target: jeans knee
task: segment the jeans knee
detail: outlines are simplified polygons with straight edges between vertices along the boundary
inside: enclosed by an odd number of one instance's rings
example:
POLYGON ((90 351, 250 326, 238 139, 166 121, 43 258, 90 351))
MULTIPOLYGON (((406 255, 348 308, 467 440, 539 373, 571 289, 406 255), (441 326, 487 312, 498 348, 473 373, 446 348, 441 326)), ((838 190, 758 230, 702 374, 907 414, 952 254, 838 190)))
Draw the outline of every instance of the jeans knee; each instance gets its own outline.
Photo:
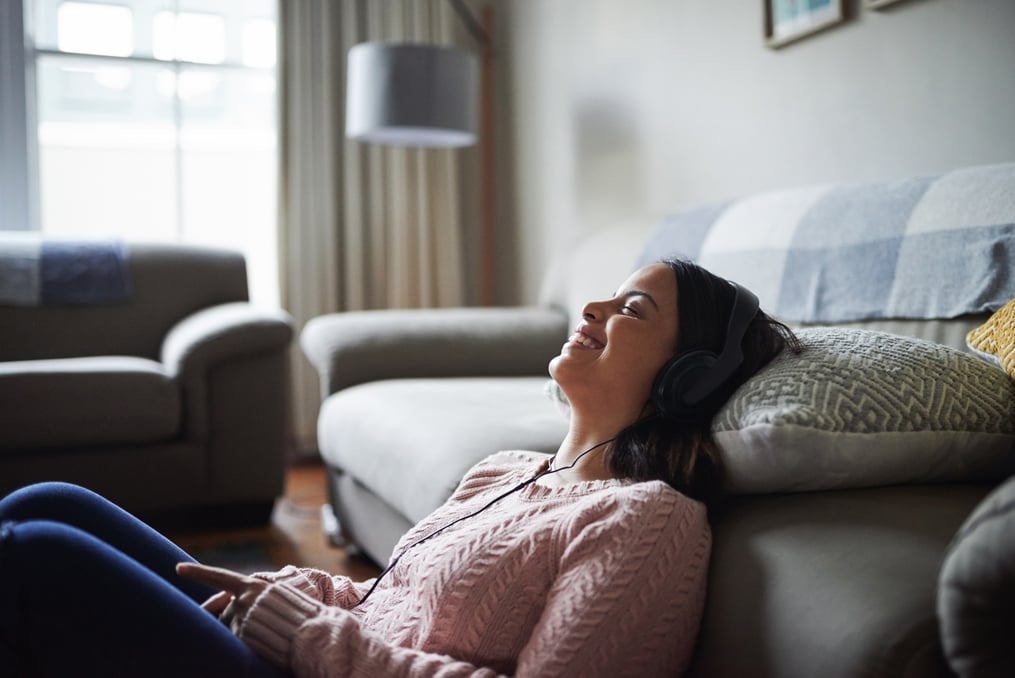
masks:
POLYGON ((0 522, 7 520, 22 520, 47 517, 68 510, 74 510, 98 498, 93 492, 82 487, 69 483, 57 481, 49 481, 26 486, 14 491, 0 500, 0 522))
POLYGON ((8 495, 8 497, 27 496, 69 496, 82 494, 87 495, 93 494, 91 491, 72 483, 61 481, 44 481, 25 486, 18 489, 8 495))

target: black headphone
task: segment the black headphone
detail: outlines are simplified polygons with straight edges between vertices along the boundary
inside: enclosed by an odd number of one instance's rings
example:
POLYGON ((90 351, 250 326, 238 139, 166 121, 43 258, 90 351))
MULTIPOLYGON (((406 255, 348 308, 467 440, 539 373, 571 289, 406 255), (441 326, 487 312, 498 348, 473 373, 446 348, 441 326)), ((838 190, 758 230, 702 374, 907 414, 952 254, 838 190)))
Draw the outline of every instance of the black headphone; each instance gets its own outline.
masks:
POLYGON ((759 310, 759 300, 755 294, 731 281, 727 281, 735 289, 735 297, 727 328, 724 347, 718 355, 708 350, 693 350, 672 359, 661 369, 655 380, 652 393, 652 402, 663 417, 687 420, 697 418, 699 405, 728 379, 743 362, 742 340, 751 322, 759 310))

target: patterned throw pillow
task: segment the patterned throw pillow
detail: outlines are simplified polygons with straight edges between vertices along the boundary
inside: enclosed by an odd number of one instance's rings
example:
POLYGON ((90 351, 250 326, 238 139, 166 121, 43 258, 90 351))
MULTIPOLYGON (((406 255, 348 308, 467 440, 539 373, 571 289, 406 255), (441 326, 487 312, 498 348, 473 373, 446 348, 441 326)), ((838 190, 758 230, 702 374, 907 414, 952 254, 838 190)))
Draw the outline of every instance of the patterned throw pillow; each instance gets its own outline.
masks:
POLYGON ((1015 298, 991 316, 986 323, 968 333, 967 338, 967 346, 988 361, 1002 368, 1015 379, 1015 298))
POLYGON ((803 354, 783 354, 741 387, 718 414, 713 427, 726 464, 729 491, 736 493, 803 491, 910 483, 1001 479, 1015 472, 1015 382, 1001 371, 972 356, 941 345, 880 332, 837 328, 809 328, 797 332, 805 347, 803 354))

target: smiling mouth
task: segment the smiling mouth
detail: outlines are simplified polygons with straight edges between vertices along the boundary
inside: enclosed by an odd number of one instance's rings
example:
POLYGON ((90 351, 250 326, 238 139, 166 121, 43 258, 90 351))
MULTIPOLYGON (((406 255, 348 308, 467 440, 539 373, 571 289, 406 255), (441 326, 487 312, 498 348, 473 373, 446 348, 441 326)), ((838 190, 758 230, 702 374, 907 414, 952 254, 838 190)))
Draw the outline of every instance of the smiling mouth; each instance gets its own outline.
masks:
POLYGON ((593 338, 578 331, 573 334, 569 339, 569 343, 576 344, 583 348, 593 350, 600 350, 604 348, 604 344, 593 338))

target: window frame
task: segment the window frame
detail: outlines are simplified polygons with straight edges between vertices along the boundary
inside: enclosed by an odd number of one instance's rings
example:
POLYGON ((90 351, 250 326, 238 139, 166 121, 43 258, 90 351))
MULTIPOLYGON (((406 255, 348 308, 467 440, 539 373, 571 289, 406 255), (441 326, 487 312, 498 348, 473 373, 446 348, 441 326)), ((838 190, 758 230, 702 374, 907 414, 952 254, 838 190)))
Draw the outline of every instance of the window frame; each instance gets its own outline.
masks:
POLYGON ((26 21, 26 0, 0 1, 0 150, 0 230, 37 231, 41 229, 39 204, 37 146, 31 131, 38 128, 35 110, 35 57, 30 58, 30 23, 26 21))
MULTIPOLYGON (((65 51, 52 47, 40 47, 35 44, 33 26, 33 0, 0 0, 0 231, 22 230, 42 231, 41 209, 37 99, 37 65, 40 58, 62 56, 113 62, 157 64, 172 69, 178 78, 182 69, 207 67, 212 69, 252 71, 267 70, 263 66, 249 65, 230 59, 212 64, 175 58, 168 60, 141 52, 122 57, 65 51)), ((177 176, 177 212, 182 220, 183 207, 179 189, 181 178, 177 176)), ((174 105, 174 124, 179 131, 181 123, 178 100, 174 105)), ((273 67, 277 83, 278 64, 273 67)), ((178 224, 178 234, 183 234, 182 224, 178 224)), ((279 13, 276 8, 276 26, 279 13)), ((181 165, 177 162, 177 173, 181 165)))

